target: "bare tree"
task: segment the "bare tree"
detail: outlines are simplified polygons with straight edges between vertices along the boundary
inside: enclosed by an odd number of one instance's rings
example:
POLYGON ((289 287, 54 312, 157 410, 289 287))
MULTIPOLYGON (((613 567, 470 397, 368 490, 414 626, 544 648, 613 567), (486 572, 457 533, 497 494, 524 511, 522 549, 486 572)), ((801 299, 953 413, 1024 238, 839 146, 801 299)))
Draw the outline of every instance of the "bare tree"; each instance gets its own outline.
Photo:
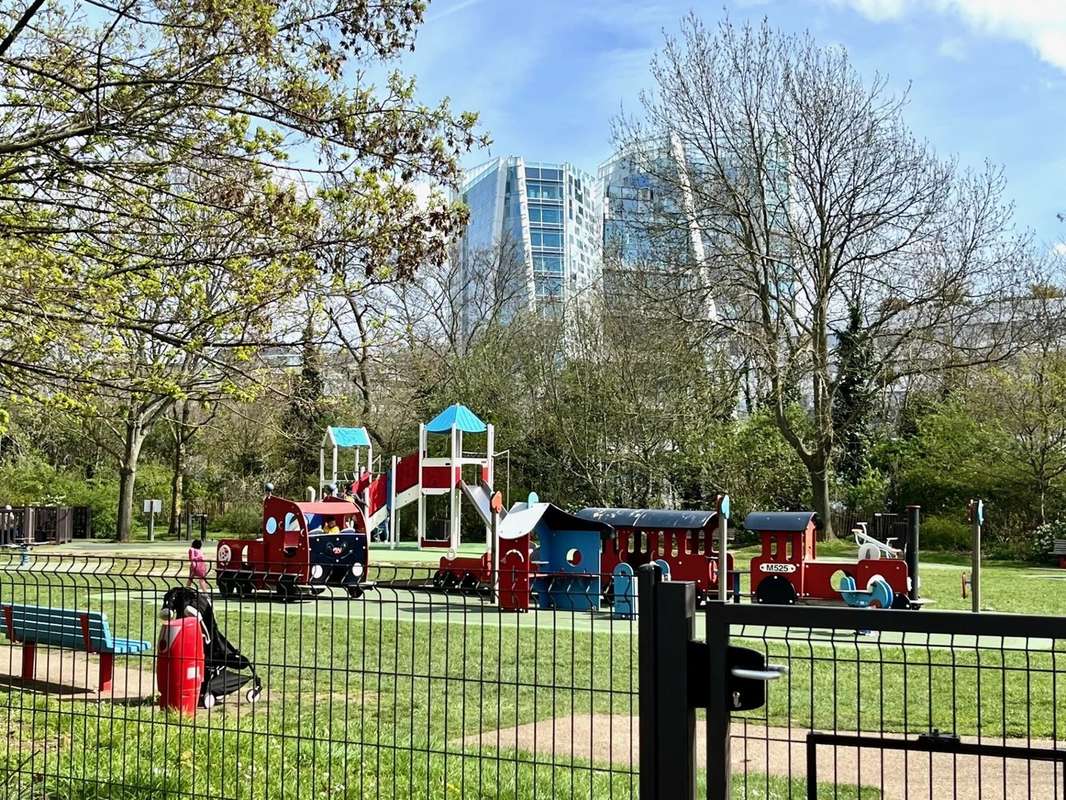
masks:
POLYGON ((968 171, 938 156, 908 130, 902 118, 907 96, 891 92, 881 75, 864 84, 841 47, 821 48, 810 37, 779 34, 764 25, 735 27, 727 20, 712 31, 689 15, 678 38, 669 38, 651 63, 655 89, 642 96, 642 119, 620 119, 615 138, 670 196, 655 220, 683 231, 698 229, 705 251, 689 263, 701 287, 716 294, 719 325, 756 372, 760 395, 772 409, 780 430, 808 470, 815 508, 829 525, 831 471, 837 429, 831 412, 838 382, 834 356, 834 331, 843 329, 850 309, 861 312, 856 334, 874 343, 869 381, 887 385, 912 372, 980 364, 1003 357, 1013 344, 1012 301, 1023 290, 1028 241, 1013 232, 1011 207, 1003 201, 1004 179, 996 168, 968 171), (809 411, 797 420, 788 407, 799 400, 809 411), (674 159, 661 158, 666 142, 674 159))

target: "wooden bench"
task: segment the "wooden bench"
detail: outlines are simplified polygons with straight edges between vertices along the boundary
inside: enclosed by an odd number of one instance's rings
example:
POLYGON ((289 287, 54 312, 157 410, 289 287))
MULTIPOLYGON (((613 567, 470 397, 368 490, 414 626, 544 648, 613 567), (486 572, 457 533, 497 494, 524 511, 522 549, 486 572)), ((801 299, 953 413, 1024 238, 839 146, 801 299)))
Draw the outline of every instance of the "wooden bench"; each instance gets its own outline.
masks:
POLYGON ((39 644, 99 655, 99 693, 108 693, 112 687, 114 656, 144 653, 151 649, 151 642, 113 637, 106 615, 98 611, 79 611, 66 609, 4 603, 2 610, 7 637, 12 642, 22 645, 22 677, 25 681, 35 678, 36 649, 39 644))
POLYGON ((1055 539, 1053 542, 1052 555, 1058 558, 1060 568, 1066 568, 1066 539, 1055 539))

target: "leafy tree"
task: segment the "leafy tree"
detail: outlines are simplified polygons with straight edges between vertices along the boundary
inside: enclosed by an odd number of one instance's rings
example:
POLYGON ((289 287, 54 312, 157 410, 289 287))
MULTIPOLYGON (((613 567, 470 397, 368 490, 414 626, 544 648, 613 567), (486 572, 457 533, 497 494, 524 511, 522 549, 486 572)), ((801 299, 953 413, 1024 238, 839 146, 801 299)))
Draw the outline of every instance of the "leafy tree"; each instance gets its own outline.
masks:
POLYGON ((860 308, 862 325, 853 334, 870 343, 871 372, 887 385, 911 374, 989 363, 1022 342, 1024 331, 1012 326, 1014 303, 1026 285, 1027 240, 1013 233, 1002 173, 991 167, 971 173, 940 157, 908 130, 903 117, 907 97, 893 94, 881 76, 865 83, 841 47, 820 48, 809 35, 791 36, 763 27, 734 26, 728 19, 710 31, 693 14, 683 22, 681 37, 670 37, 652 62, 653 89, 643 95, 641 118, 619 120, 616 140, 665 196, 648 220, 652 228, 699 233, 702 247, 693 247, 687 265, 693 288, 715 300, 718 324, 740 356, 754 367, 771 411, 781 432, 808 470, 814 508, 829 521, 831 476, 839 432, 833 418, 834 399, 848 373, 833 369, 832 331, 845 327, 850 308, 860 308), (809 417, 800 427, 789 412, 798 386, 809 417), (663 142, 669 142, 673 158, 662 158, 663 142))
POLYGON ((415 102, 413 81, 392 71, 379 88, 366 81, 363 70, 386 62, 412 45, 424 4, 413 0, 338 5, 327 0, 284 0, 271 4, 149 0, 134 7, 97 5, 86 13, 78 6, 34 0, 5 9, 0 26, 0 229, 5 241, 0 268, 0 386, 107 423, 115 432, 112 448, 120 468, 119 536, 128 536, 137 461, 148 430, 175 401, 234 394, 255 381, 255 354, 274 343, 298 341, 284 306, 288 298, 307 286, 323 252, 339 246, 360 254, 366 275, 385 263, 395 275, 408 276, 421 264, 440 262, 465 213, 438 191, 421 203, 410 185, 419 175, 445 187, 458 183, 460 155, 479 141, 475 116, 415 102), (346 206, 349 223, 338 231, 321 212, 332 203, 346 206))
POLYGON ((855 486, 862 480, 868 469, 868 450, 871 436, 870 427, 876 377, 874 373, 874 357, 870 340, 864 336, 861 308, 853 305, 849 311, 847 326, 837 334, 835 353, 837 377, 837 388, 832 405, 832 419, 839 443, 835 464, 835 472, 849 486, 855 486))
POLYGON ((288 407, 282 420, 283 452, 283 464, 288 480, 284 481, 290 493, 299 492, 308 484, 317 486, 320 448, 328 418, 328 411, 323 374, 323 360, 321 350, 316 340, 313 321, 309 318, 305 331, 300 370, 290 386, 288 407))

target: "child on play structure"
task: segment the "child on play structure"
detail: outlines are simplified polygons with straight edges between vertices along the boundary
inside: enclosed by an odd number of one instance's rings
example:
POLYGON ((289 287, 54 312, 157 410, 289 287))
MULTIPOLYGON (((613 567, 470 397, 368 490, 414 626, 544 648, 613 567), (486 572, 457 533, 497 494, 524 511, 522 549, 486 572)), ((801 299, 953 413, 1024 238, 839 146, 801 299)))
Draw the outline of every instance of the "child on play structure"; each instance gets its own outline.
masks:
POLYGON ((187 582, 188 586, 198 585, 199 589, 205 593, 209 593, 209 587, 206 580, 207 572, 207 565, 203 557, 201 540, 195 538, 192 542, 187 554, 189 562, 189 574, 187 582))

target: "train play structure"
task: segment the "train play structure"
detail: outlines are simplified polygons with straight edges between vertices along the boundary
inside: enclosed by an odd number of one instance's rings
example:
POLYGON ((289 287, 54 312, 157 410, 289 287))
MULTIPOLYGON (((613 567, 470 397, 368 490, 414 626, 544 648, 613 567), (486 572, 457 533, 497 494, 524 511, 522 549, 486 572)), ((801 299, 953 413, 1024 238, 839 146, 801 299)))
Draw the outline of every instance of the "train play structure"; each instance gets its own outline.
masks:
POLYGON ((917 507, 911 507, 908 512, 902 549, 878 540, 861 529, 854 533, 859 552, 856 560, 822 559, 817 558, 817 516, 811 512, 756 512, 748 515, 744 524, 745 530, 759 534, 762 550, 750 563, 750 590, 755 601, 760 603, 789 604, 800 602, 841 602, 858 607, 918 608, 922 603, 918 591, 918 548, 920 519, 917 507))
MULTIPOLYGON (((227 539, 217 544, 217 586, 224 596, 269 591, 286 598, 317 593, 338 586, 356 598, 374 586, 367 581, 373 535, 377 530, 384 546, 395 547, 400 538, 397 511, 417 502, 416 537, 420 548, 447 548, 425 590, 477 592, 491 598, 502 610, 555 609, 593 611, 608 607, 622 617, 635 612, 635 571, 643 564, 656 562, 675 580, 694 581, 700 601, 719 595, 722 581, 736 602, 741 598, 741 576, 729 551, 723 563, 718 547, 728 519, 728 502, 712 511, 609 508, 587 508, 571 513, 533 495, 506 510, 499 492, 494 491, 494 430, 466 407, 456 403, 419 427, 418 449, 402 457, 391 457, 388 468, 375 475, 372 441, 365 428, 330 427, 325 431, 320 456, 320 499, 299 503, 266 493, 261 533, 255 540, 227 539), (485 529, 486 552, 474 557, 458 555, 464 499, 485 529), (433 496, 447 497, 447 518, 439 529, 427 532, 427 502, 433 496), (464 449, 464 438, 483 436, 483 448, 471 453, 464 449), (341 472, 342 452, 352 451, 352 472, 341 472)), ((858 607, 918 608, 918 510, 909 510, 901 548, 856 530, 857 559, 826 559, 817 557, 818 520, 812 512, 754 512, 745 519, 743 528, 759 537, 761 548, 748 567, 751 600, 760 603, 842 603, 858 607)))
POLYGON ((248 596, 261 591, 270 591, 286 599, 309 593, 318 593, 331 586, 341 587, 354 597, 362 596, 369 560, 369 539, 362 507, 355 503, 335 497, 327 497, 318 502, 296 502, 272 495, 269 489, 263 503, 263 518, 260 536, 254 540, 240 539, 221 539, 216 546, 216 580, 219 591, 223 596, 239 595, 248 596))

